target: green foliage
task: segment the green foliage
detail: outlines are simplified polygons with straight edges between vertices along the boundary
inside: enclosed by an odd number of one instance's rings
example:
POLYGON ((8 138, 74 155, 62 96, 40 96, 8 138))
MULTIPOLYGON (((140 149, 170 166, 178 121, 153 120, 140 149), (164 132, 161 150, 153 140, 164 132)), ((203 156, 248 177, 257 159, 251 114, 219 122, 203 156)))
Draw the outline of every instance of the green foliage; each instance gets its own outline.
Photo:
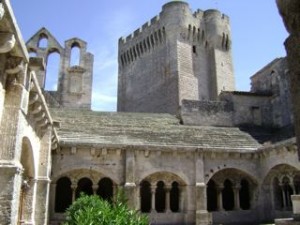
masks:
POLYGON ((147 216, 141 215, 135 211, 129 209, 127 205, 123 194, 119 192, 116 202, 112 204, 102 199, 98 195, 88 196, 83 194, 68 208, 66 213, 67 217, 64 225, 125 225, 148 225, 149 223, 147 216))

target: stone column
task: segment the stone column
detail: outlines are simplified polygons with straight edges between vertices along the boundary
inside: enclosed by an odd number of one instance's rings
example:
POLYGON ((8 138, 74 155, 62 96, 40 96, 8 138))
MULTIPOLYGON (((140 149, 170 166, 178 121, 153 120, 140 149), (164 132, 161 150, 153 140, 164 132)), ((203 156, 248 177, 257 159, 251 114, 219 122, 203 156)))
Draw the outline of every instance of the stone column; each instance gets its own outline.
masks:
POLYGON ((218 186, 217 184, 217 203, 218 211, 224 211, 223 204, 223 200, 222 191, 224 188, 223 184, 219 184, 218 186))
POLYGON ((98 185, 93 185, 92 187, 93 191, 93 195, 97 195, 98 185))
POLYGON ((286 209, 287 207, 287 201, 284 189, 284 185, 282 184, 280 184, 281 189, 282 193, 283 205, 283 209, 286 209))
POLYGON ((73 203, 76 199, 76 194, 77 184, 74 185, 74 184, 71 185, 72 193, 72 201, 73 203))
POLYGON ((185 188, 184 186, 180 186, 179 193, 179 212, 184 212, 184 207, 185 209, 184 205, 184 202, 185 188))
POLYGON ((172 185, 166 185, 165 189, 166 195, 165 206, 165 210, 167 213, 171 212, 170 207, 170 192, 172 187, 170 186, 172 185))
POLYGON ((239 193, 241 188, 241 186, 238 182, 234 187, 234 209, 236 210, 240 210, 240 197, 239 193))
POLYGON ((151 212, 156 212, 155 205, 155 200, 156 186, 155 184, 151 184, 151 212))
POLYGON ((136 203, 135 198, 136 200, 136 193, 135 174, 135 154, 134 150, 128 149, 126 151, 126 177, 125 175, 126 179, 124 189, 126 197, 128 200, 128 204, 130 208, 136 208, 135 203, 136 203))

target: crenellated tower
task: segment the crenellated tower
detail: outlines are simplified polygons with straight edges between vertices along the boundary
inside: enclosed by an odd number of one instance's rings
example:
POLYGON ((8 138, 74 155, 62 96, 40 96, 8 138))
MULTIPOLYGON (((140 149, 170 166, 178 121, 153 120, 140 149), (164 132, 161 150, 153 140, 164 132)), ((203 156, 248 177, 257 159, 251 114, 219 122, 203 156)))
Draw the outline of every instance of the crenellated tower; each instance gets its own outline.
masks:
POLYGON ((174 1, 164 5, 160 14, 152 19, 128 37, 119 39, 119 75, 118 98, 118 111, 149 112, 169 113, 176 114, 180 107, 183 99, 196 100, 217 100, 221 91, 232 91, 235 89, 231 51, 231 40, 229 18, 225 15, 216 10, 210 10, 204 11, 198 10, 194 13, 190 10, 189 6, 186 2, 178 1, 174 1))
POLYGON ((29 52, 34 54, 34 57, 42 58, 46 65, 46 70, 39 70, 39 67, 36 71, 40 86, 44 89, 44 93, 48 104, 52 107, 80 108, 87 109, 91 109, 92 82, 93 72, 93 55, 87 51, 87 44, 85 41, 75 38, 65 41, 65 45, 63 48, 54 37, 46 28, 41 28, 36 34, 32 36, 26 44, 29 52), (47 67, 49 56, 53 53, 59 54, 59 62, 57 74, 49 73, 53 71, 46 71, 50 68, 47 67), (51 82, 57 82, 57 90, 45 90, 47 76, 53 77, 51 82), (74 48, 78 49, 78 55, 76 55, 75 64, 71 62, 72 55, 71 53, 74 48), (46 42, 42 45, 42 41, 46 42))

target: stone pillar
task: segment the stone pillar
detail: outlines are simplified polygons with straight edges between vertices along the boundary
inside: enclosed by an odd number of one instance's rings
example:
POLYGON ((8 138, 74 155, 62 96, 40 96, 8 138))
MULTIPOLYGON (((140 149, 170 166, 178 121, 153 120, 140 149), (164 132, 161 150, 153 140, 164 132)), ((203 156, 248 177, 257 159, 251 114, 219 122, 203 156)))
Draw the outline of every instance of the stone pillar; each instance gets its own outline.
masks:
MULTIPOLYGON (((22 137, 18 136, 20 125, 22 122, 23 115, 21 110, 28 100, 28 93, 24 87, 24 80, 26 79, 27 67, 23 66, 21 70, 14 74, 8 74, 8 79, 6 87, 6 93, 4 103, 4 108, 1 123, 1 127, 0 140, 2 140, 0 143, 0 160, 12 160, 20 157, 22 145, 22 137)), ((6 60, 12 65, 18 64, 22 64, 22 58, 12 57, 6 60)), ((7 67, 11 67, 9 64, 7 67)))
POLYGON ((287 207, 287 201, 284 189, 284 185, 282 184, 280 184, 282 194, 283 204, 283 209, 286 209, 287 207))
POLYGON ((195 191, 196 211, 196 225, 207 225, 212 223, 212 214, 207 211, 207 202, 206 189, 206 185, 204 179, 205 175, 204 174, 204 166, 203 153, 199 152, 195 152, 195 162, 196 180, 195 191))
POLYGON ((179 212, 184 212, 185 207, 184 206, 184 202, 185 188, 184 186, 181 186, 179 190, 179 212))
POLYGON ((124 189, 126 197, 128 200, 128 206, 133 209, 136 208, 135 203, 136 203, 135 198, 136 200, 136 193, 135 174, 135 154, 134 150, 128 149, 126 151, 126 179, 124 189))
POLYGON ((35 216, 35 224, 46 225, 48 224, 48 207, 50 181, 48 177, 42 178, 41 176, 37 181, 36 203, 35 216))
POLYGON ((42 138, 41 143, 39 162, 39 175, 37 179, 36 206, 35 220, 35 224, 47 225, 49 223, 48 212, 49 208, 48 204, 49 204, 50 182, 51 160, 51 143, 52 131, 52 127, 48 127, 45 131, 45 132, 42 138))
POLYGON ((51 183, 50 186, 50 203, 49 207, 50 213, 50 219, 54 217, 55 211, 55 206, 56 190, 56 185, 58 184, 54 183, 51 183))
POLYGON ((295 122, 296 134, 298 145, 298 156, 300 159, 300 103, 299 99, 300 93, 300 10, 299 12, 300 5, 300 1, 296 0, 276 0, 279 10, 284 22, 286 28, 290 35, 285 42, 285 46, 287 53, 287 58, 289 69, 290 78, 290 82, 291 86, 290 85, 293 106, 294 116, 295 122))
POLYGON ((137 189, 137 193, 136 206, 136 210, 139 211, 141 210, 141 195, 140 188, 141 190, 140 185, 137 189))
POLYGON ((114 184, 113 185, 113 200, 112 198, 113 202, 116 202, 118 195, 117 197, 118 193, 118 185, 114 184))
POLYGON ((92 187, 93 191, 93 195, 97 195, 98 185, 93 185, 92 187))
POLYGON ((155 185, 151 184, 151 212, 156 212, 155 205, 156 204, 155 201, 156 185, 154 184, 155 185))
POLYGON ((72 184, 71 186, 72 192, 72 201, 73 203, 76 199, 76 195, 77 183, 76 185, 72 184))
POLYGON ((224 211, 223 204, 223 199, 222 192, 224 188, 223 184, 221 184, 217 186, 217 203, 218 211, 224 211))
POLYGON ((36 181, 32 179, 31 180, 27 180, 23 179, 22 188, 23 197, 22 198, 20 203, 21 205, 21 223, 28 225, 34 224, 33 220, 34 208, 34 196, 36 184, 36 181))
MULTIPOLYGON (((290 86, 293 108, 294 116, 294 120, 298 149, 298 157, 300 160, 300 103, 299 99, 300 93, 300 10, 299 12, 300 4, 300 0, 276 0, 279 11, 283 19, 286 28, 291 35, 286 39, 285 43, 285 47, 287 52, 287 58, 289 70, 290 82, 291 86, 290 86)), ((293 221, 295 225, 300 223, 300 207, 298 207, 298 203, 297 201, 298 197, 294 197, 293 204, 293 210, 295 222, 293 221)), ((276 224, 280 224, 280 222, 276 221, 276 224)))
POLYGON ((166 195, 165 206, 165 210, 167 213, 171 212, 170 207, 170 197, 171 185, 166 185, 165 189, 166 195))
POLYGON ((19 166, 11 164, 6 164, 2 162, 0 165, 0 185, 1 189, 0 194, 0 224, 18 224, 21 215, 20 208, 20 201, 21 197, 20 195, 21 191, 22 175, 23 170, 19 166))
POLYGON ((239 193, 241 188, 241 185, 238 183, 237 183, 234 188, 234 209, 236 210, 240 210, 240 197, 239 193))

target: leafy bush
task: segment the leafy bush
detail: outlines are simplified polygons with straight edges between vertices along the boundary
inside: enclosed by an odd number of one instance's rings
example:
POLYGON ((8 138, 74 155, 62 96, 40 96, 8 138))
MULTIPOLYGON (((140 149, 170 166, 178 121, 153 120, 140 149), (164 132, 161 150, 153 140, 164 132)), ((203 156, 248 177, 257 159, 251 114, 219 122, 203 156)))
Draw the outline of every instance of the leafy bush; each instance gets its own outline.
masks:
POLYGON ((122 194, 118 194, 117 201, 113 204, 108 202, 102 199, 96 195, 88 196, 83 194, 67 209, 66 216, 66 221, 63 225, 125 225, 148 225, 149 223, 148 218, 145 216, 140 214, 134 210, 129 209, 126 203, 122 194))

